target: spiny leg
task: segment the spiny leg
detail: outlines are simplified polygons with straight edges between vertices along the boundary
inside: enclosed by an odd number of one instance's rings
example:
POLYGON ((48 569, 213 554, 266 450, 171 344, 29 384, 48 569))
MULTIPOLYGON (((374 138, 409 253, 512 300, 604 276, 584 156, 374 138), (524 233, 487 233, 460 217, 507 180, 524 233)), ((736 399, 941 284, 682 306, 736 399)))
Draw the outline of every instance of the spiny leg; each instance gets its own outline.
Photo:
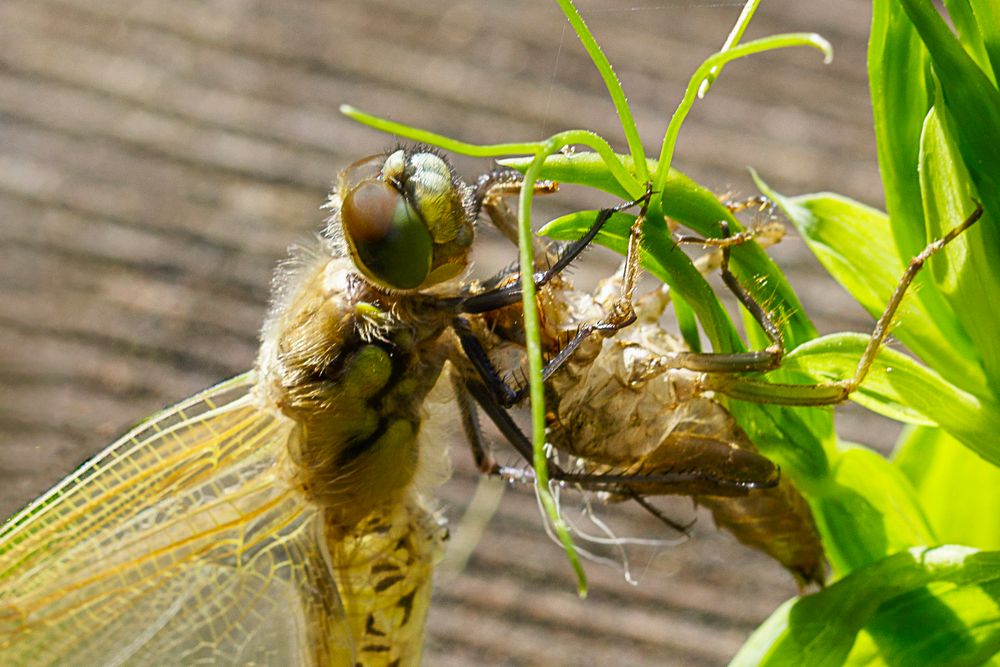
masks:
MULTIPOLYGON (((481 176, 477 180, 473 198, 475 213, 485 212, 493 225, 501 234, 515 245, 518 244, 517 220, 508 207, 504 198, 520 194, 523 183, 523 175, 515 170, 508 168, 501 167, 481 176)), ((536 182, 533 189, 534 194, 551 194, 558 191, 558 184, 552 181, 545 180, 536 182)), ((541 254, 546 250, 541 243, 535 243, 534 248, 535 252, 541 254)))
MULTIPOLYGON (((633 226, 620 297, 608 316, 598 321, 582 326, 568 343, 561 348, 558 354, 547 362, 542 370, 542 381, 548 380, 589 336, 596 332, 613 332, 633 322, 636 317, 632 305, 639 262, 639 236, 652 191, 648 185, 647 190, 641 199, 625 203, 600 211, 592 226, 582 238, 564 247, 549 269, 534 276, 536 287, 544 286, 562 271, 588 247, 604 225, 614 213, 639 204, 643 206, 633 226)), ((493 366, 484 347, 465 319, 459 316, 454 319, 452 324, 467 358, 472 362, 480 377, 494 393, 494 398, 505 407, 511 407, 525 398, 530 388, 525 384, 515 388, 507 384, 493 366)), ((480 314, 517 303, 521 296, 520 284, 511 284, 466 298, 456 309, 465 314, 480 314)))
MULTIPOLYGON (((552 265, 544 271, 536 272, 533 278, 536 289, 542 287, 560 273, 588 247, 613 214, 640 204, 648 203, 648 194, 637 200, 620 204, 614 207, 601 210, 587 233, 582 237, 566 246, 552 265)), ((462 298, 455 309, 460 313, 473 314, 481 314, 517 303, 521 298, 521 288, 519 282, 496 288, 482 293, 462 298)))
POLYGON ((920 253, 911 260, 890 298, 885 309, 876 322, 871 336, 852 377, 846 380, 811 384, 783 384, 730 375, 707 375, 706 387, 737 399, 774 404, 809 406, 834 404, 844 401, 861 385, 871 368, 880 349, 889 333, 893 319, 907 291, 917 274, 929 259, 979 220, 983 213, 982 204, 977 201, 976 208, 970 216, 943 236, 927 245, 920 253))
POLYGON ((470 447, 476 467, 484 475, 495 476, 509 480, 519 480, 524 478, 523 470, 500 465, 492 455, 481 430, 475 403, 462 378, 456 371, 452 370, 449 376, 459 408, 463 429, 470 447))
POLYGON ((521 401, 526 395, 528 390, 526 386, 515 388, 510 386, 497 369, 490 358, 488 352, 466 319, 460 317, 453 319, 452 328, 458 338, 466 359, 475 371, 479 379, 491 394, 494 400, 504 407, 512 407, 521 401))
POLYGON ((716 248, 732 247, 746 243, 752 240, 758 240, 763 247, 774 245, 784 234, 784 225, 776 221, 776 204, 764 195, 759 195, 740 201, 730 201, 723 203, 730 213, 735 214, 752 208, 758 211, 748 228, 734 234, 730 233, 726 221, 721 221, 723 235, 717 238, 679 235, 673 237, 677 244, 693 244, 716 248))
MULTIPOLYGON (((692 523, 682 524, 672 520, 648 502, 628 485, 686 483, 705 477, 696 473, 668 473, 652 475, 596 475, 566 472, 553 461, 547 461, 549 478, 558 482, 573 484, 585 490, 598 491, 610 491, 636 501, 644 509, 666 525, 683 534, 687 535, 692 523)), ((505 409, 494 401, 490 391, 476 380, 462 380, 454 380, 457 394, 463 395, 467 405, 469 395, 479 404, 515 450, 529 463, 533 460, 533 450, 531 442, 505 409)), ((477 426, 473 429, 466 428, 474 458, 484 473, 497 475, 509 479, 533 481, 534 475, 531 469, 510 473, 513 469, 497 465, 488 451, 477 426)), ((741 483, 740 488, 749 491, 749 487, 741 483)))

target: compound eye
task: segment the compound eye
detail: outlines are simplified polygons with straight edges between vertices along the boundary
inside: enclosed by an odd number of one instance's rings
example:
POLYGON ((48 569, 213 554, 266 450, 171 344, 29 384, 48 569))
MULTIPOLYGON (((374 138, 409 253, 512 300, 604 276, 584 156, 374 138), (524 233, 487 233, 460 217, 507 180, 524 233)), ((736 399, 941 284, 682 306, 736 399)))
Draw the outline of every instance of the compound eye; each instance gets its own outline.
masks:
POLYGON ((343 200, 341 211, 343 230, 355 262, 366 276, 380 286, 402 290, 414 289, 422 285, 430 273, 433 256, 433 241, 424 221, 395 188, 381 180, 368 178, 352 188, 343 200))

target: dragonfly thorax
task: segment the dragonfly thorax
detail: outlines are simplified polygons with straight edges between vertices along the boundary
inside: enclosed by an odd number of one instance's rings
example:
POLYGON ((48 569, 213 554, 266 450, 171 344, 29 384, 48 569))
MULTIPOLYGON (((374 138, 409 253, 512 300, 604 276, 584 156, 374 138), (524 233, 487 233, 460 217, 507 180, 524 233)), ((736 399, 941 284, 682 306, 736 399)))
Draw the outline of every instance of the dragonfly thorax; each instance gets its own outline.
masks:
POLYGON ((271 318, 265 329, 258 370, 266 400, 297 424, 288 446, 291 474, 310 502, 338 515, 337 521, 348 527, 376 508, 398 501, 416 474, 421 461, 416 439, 422 420, 421 405, 441 372, 448 351, 439 341, 449 318, 422 311, 409 301, 423 302, 425 295, 386 292, 358 277, 350 258, 326 256, 297 268, 271 318))

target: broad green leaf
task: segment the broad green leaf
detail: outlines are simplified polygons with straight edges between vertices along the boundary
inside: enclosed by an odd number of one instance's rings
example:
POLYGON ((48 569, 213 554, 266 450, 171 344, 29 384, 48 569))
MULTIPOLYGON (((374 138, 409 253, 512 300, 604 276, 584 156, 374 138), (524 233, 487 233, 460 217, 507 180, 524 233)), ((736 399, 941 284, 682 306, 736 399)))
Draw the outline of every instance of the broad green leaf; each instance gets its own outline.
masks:
POLYGON ((1000 550, 1000 468, 987 462, 940 429, 919 427, 907 430, 898 444, 893 457, 894 463, 911 482, 919 498, 925 514, 942 542, 962 544, 986 550, 1000 550))
MULTIPOLYGON (((896 403, 923 416, 925 420, 934 422, 982 457, 995 463, 1000 462, 1000 406, 995 401, 966 392, 949 383, 934 371, 922 366, 909 357, 890 348, 882 348, 861 390, 851 399, 876 411, 892 414, 896 403)), ((864 335, 847 333, 826 336, 801 346, 784 360, 787 367, 819 379, 832 380, 850 377, 870 338, 864 335)))
MULTIPOLYGON (((990 63, 993 74, 992 78, 995 84, 1000 71, 1000 5, 994 0, 969 0, 990 63)), ((980 63, 984 70, 988 69, 980 63)))
POLYGON ((879 164, 888 212, 891 218, 892 234, 899 256, 911 257, 922 249, 925 243, 919 187, 917 176, 919 138, 925 115, 931 104, 925 73, 928 65, 927 51, 897 0, 874 0, 872 26, 868 52, 868 72, 879 164))
MULTIPOLYGON (((969 242, 980 245, 987 257, 1000 257, 1000 225, 997 218, 1000 214, 1000 162, 996 158, 996 147, 1000 145, 1000 92, 963 48, 931 2, 924 0, 902 0, 902 5, 928 50, 949 118, 948 131, 954 133, 955 144, 987 213, 979 224, 970 233, 969 242)), ((1000 378, 1000 354, 983 357, 990 377, 1000 378)))
MULTIPOLYGON (((890 348, 882 350, 859 389, 850 396, 850 400, 872 411, 894 420, 910 424, 937 425, 935 419, 921 411, 909 406, 887 376, 894 373, 910 373, 923 379, 927 369, 917 364, 913 359, 890 348)), ((815 382, 833 382, 853 378, 868 338, 858 334, 830 334, 799 347, 785 358, 785 368, 795 370, 815 382)))
MULTIPOLYGON (((990 255, 984 241, 982 230, 993 221, 982 220, 953 241, 930 262, 930 269, 940 289, 948 295, 955 316, 974 343, 976 354, 969 360, 980 360, 987 369, 1000 369, 1000 317, 1000 273, 996 265, 996 255, 990 255)), ((925 220, 928 226, 928 235, 940 238, 972 213, 978 196, 972 190, 971 181, 937 108, 932 108, 927 117, 921 139, 920 174, 925 220)))
POLYGON ((934 667, 995 665, 1000 664, 1000 656, 996 655, 1000 647, 1000 608, 997 603, 1000 598, 1000 580, 973 586, 963 586, 948 582, 937 582, 897 597, 884 604, 866 628, 860 632, 846 663, 853 666, 890 667, 905 665, 934 667))
POLYGON ((926 665, 979 664, 1000 649, 1000 626, 998 622, 997 589, 1000 578, 1000 554, 955 546, 918 547, 889 557, 858 570, 820 592, 782 605, 752 636, 733 660, 731 666, 808 665, 812 667, 831 667, 847 664, 858 633, 865 627, 874 640, 885 644, 888 655, 907 655, 918 662, 885 661, 891 665, 926 665), (920 643, 928 653, 906 652, 906 641, 920 643), (928 625, 928 618, 939 622, 928 625))
POLYGON ((915 545, 937 542, 908 480, 879 454, 863 448, 855 447, 842 452, 833 462, 832 473, 825 488, 811 495, 811 504, 829 561, 838 574, 843 575, 915 545))
POLYGON ((945 0, 944 3, 951 21, 966 52, 974 59, 977 64, 994 82, 993 69, 988 56, 980 26, 970 0, 945 0))
MULTIPOLYGON (((823 267, 875 318, 880 316, 904 273, 905 265, 896 252, 888 233, 888 220, 883 213, 839 195, 824 193, 785 197, 757 181, 763 192, 779 205, 798 230, 823 267)), ((915 299, 907 295, 894 320, 899 323, 892 333, 927 363, 937 369, 950 381, 968 390, 982 390, 986 383, 975 349, 964 332, 955 322, 950 310, 942 304, 943 315, 934 315, 927 309, 928 299, 915 299)), ((931 267, 941 258, 931 258, 931 267)))
MULTIPOLYGON (((949 113, 954 119, 958 147, 988 210, 993 212, 1000 211, 1000 166, 996 161, 995 147, 1000 144, 1000 92, 965 50, 931 2, 924 0, 902 0, 902 5, 925 45, 935 72, 949 113)), ((991 236, 991 249, 996 249, 994 242, 1000 243, 1000 230, 991 236)))

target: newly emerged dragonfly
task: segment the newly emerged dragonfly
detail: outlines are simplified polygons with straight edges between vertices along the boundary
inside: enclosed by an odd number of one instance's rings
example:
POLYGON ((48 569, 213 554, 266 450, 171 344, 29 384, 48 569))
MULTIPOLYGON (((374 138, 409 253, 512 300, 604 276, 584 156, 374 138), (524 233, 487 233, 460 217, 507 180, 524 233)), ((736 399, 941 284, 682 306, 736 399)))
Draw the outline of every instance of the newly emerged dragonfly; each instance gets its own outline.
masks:
POLYGON ((460 181, 444 158, 425 150, 402 149, 360 160, 343 171, 327 205, 332 214, 316 246, 299 250, 278 270, 256 369, 193 397, 141 424, 5 523, 0 533, 0 662, 7 665, 236 664, 409 665, 419 662, 432 570, 447 533, 428 496, 450 471, 442 438, 428 437, 424 404, 447 362, 463 356, 451 326, 462 312, 473 316, 520 300, 519 289, 472 290, 459 280, 468 265, 476 218, 483 200, 518 186, 487 175, 474 188, 460 181))
MULTIPOLYGON (((331 217, 316 247, 298 250, 279 270, 256 369, 197 395, 146 421, 4 524, 0 534, 0 656, 10 665, 208 664, 267 664, 402 665, 419 663, 432 571, 446 535, 429 494, 449 473, 443 438, 428 437, 426 400, 448 364, 469 433, 476 438, 473 398, 524 453, 523 440, 504 408, 523 398, 523 389, 506 394, 484 351, 492 343, 482 327, 496 314, 516 310, 521 290, 507 274, 487 287, 462 282, 480 208, 504 231, 499 197, 520 189, 519 180, 503 170, 484 176, 474 188, 460 181, 443 157, 420 149, 402 149, 358 161, 344 171, 329 202, 331 217)), ((664 488, 737 495, 779 483, 774 466, 741 441, 736 423, 714 412, 705 419, 712 429, 729 428, 727 449, 742 462, 629 468, 643 457, 610 441, 599 449, 581 450, 581 470, 555 471, 555 479, 642 502, 644 495, 664 488)), ((590 235, 566 247, 550 267, 533 278, 540 287, 550 283, 555 306, 567 307, 572 295, 558 292, 559 274, 594 237, 590 235)), ((583 329, 549 365, 548 376, 560 371, 575 349, 592 339, 583 329)), ((574 363, 580 369, 605 367, 597 356, 574 363)), ((620 330, 631 322, 626 317, 609 324, 606 331, 620 330)), ((576 445, 565 438, 556 443, 571 453, 576 445)), ((570 419, 594 417, 585 411, 570 419)))

